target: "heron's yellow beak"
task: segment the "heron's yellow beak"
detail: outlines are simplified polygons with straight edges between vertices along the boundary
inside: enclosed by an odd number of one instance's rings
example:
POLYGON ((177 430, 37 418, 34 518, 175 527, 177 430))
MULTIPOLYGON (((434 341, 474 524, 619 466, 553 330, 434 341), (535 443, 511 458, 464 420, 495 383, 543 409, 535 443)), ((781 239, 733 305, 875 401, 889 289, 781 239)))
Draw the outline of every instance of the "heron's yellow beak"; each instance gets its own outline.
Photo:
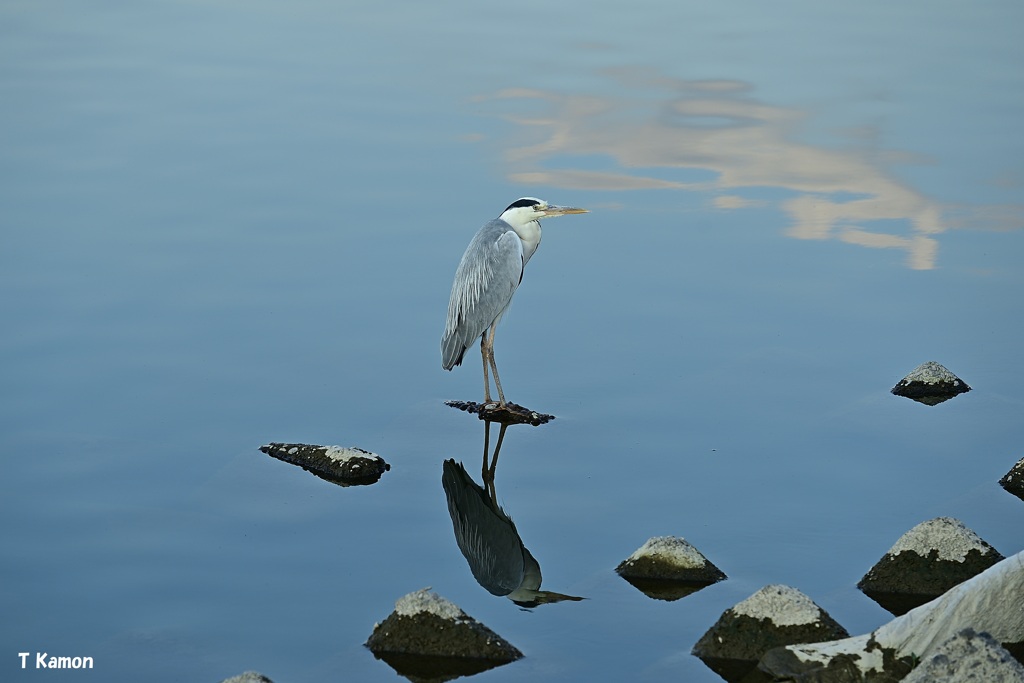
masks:
POLYGON ((583 208, 567 207, 549 205, 543 210, 543 214, 547 217, 565 215, 570 214, 577 214, 588 213, 589 211, 583 208))

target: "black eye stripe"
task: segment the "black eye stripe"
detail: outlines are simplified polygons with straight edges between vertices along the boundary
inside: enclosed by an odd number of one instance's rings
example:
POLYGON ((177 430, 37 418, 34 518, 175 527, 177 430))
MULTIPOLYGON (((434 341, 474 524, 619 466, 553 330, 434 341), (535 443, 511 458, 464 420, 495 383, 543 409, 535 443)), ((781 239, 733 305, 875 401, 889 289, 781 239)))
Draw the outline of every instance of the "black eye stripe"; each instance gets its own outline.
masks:
POLYGON ((505 209, 506 211, 513 208, 519 208, 530 207, 535 206, 539 204, 538 200, 529 198, 523 198, 516 201, 511 204, 505 209))

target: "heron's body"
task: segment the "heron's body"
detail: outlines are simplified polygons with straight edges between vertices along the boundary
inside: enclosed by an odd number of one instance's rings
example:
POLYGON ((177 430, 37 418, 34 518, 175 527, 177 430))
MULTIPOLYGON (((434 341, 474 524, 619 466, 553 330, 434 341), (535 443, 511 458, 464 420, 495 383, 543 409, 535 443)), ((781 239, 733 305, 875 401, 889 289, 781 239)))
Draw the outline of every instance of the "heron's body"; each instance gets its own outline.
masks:
POLYGON ((525 239, 509 224, 497 217, 485 224, 472 240, 459 264, 453 286, 442 345, 443 368, 447 370, 461 364, 465 350, 477 340, 491 325, 496 324, 507 309, 515 292, 521 281, 526 264, 541 241, 541 228, 536 221, 531 223, 525 239))
POLYGON ((441 342, 442 365, 447 371, 461 364, 467 348, 480 338, 484 365, 485 403, 490 401, 488 374, 488 363, 493 371, 501 405, 505 403, 493 355, 494 329, 511 302, 512 298, 522 279, 525 266, 539 246, 542 234, 539 219, 545 217, 587 212, 583 209, 552 206, 536 198, 523 198, 510 205, 499 217, 488 222, 480 229, 468 246, 458 266, 453 284, 444 333, 441 342))

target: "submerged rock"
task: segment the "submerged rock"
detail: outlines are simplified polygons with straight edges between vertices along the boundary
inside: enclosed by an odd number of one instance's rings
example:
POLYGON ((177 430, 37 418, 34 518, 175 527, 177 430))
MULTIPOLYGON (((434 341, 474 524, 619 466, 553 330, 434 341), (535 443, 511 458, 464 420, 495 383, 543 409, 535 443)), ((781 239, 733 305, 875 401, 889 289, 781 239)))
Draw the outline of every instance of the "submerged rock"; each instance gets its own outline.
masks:
POLYGON ((1024 500, 1024 457, 1011 468, 1011 470, 999 480, 999 483, 1005 490, 1023 500, 1024 500))
POLYGON ((727 610, 693 647, 692 653, 718 674, 729 681, 742 680, 755 669, 759 660, 767 651, 784 645, 825 641, 848 636, 847 631, 808 597, 796 589, 781 585, 769 585, 727 610))
POLYGON ((424 588, 398 599, 395 609, 382 623, 376 624, 371 635, 365 645, 378 659, 382 659, 401 675, 410 678, 436 678, 447 679, 463 675, 470 675, 523 658, 521 652, 494 632, 468 615, 453 603, 424 588))
POLYGON ((975 681, 989 683, 1019 683, 1024 681, 1024 666, 987 633, 976 633, 973 629, 967 628, 952 637, 937 648, 932 655, 925 659, 904 679, 904 683, 965 683, 975 681))
MULTIPOLYGON (((869 634, 822 643, 793 645, 771 650, 762 658, 759 668, 766 675, 781 679, 822 683, 857 681, 896 681, 907 675, 915 665, 941 653, 941 646, 966 628, 987 633, 1019 660, 1024 654, 1024 612, 1021 608, 1020 596, 1024 594, 1024 551, 1002 561, 980 574, 954 587, 940 597, 892 620, 869 634)), ((988 681, 986 678, 972 678, 968 676, 952 680, 988 681)))
POLYGON ((941 517, 919 524, 899 538, 892 547, 858 582, 858 588, 885 609, 896 615, 902 614, 937 597, 956 585, 982 572, 1003 559, 1002 555, 957 519, 941 517))
POLYGON ((685 539, 672 536, 652 537, 652 538, 616 567, 616 573, 650 597, 670 601, 683 597, 728 577, 685 539))
POLYGON ((258 449, 274 458, 299 466, 324 480, 343 486, 375 484, 390 467, 379 455, 359 448, 349 447, 278 443, 270 443, 258 449))
POLYGON ((515 424, 530 424, 534 426, 539 426, 555 419, 555 416, 536 412, 517 404, 509 402, 504 406, 500 406, 497 402, 483 403, 449 400, 444 403, 451 407, 473 414, 477 414, 479 419, 508 425, 515 424))
POLYGON ((909 398, 927 405, 936 405, 960 394, 972 390, 969 386, 946 368, 937 362, 929 361, 919 366, 894 386, 890 392, 895 395, 909 398))

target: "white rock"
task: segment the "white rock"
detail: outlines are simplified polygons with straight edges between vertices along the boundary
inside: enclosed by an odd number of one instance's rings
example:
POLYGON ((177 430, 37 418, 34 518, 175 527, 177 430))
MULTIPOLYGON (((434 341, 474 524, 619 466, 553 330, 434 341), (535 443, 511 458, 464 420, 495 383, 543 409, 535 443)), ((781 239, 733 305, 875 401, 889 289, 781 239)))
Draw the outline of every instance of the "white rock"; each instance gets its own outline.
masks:
POLYGON ((901 383, 908 384, 914 382, 919 382, 927 384, 931 384, 948 383, 957 387, 962 381, 954 374, 938 362, 933 361, 929 361, 922 364, 916 368, 903 379, 901 383))
POLYGON ((736 614, 759 619, 768 618, 772 623, 781 626, 812 624, 821 620, 822 610, 808 597, 800 591, 786 585, 767 585, 730 609, 736 614))
POLYGON ((680 567, 689 568, 703 568, 707 563, 706 558, 691 544, 682 538, 673 536, 651 537, 647 542, 628 557, 626 562, 634 561, 646 557, 654 557, 668 561, 680 567))
POLYGON ((965 629, 938 647, 933 654, 918 665, 903 679, 904 683, 1019 683, 1024 680, 1024 667, 987 633, 978 634, 971 629, 965 629))
POLYGON ((337 462, 342 463, 358 458, 361 459, 381 459, 378 455, 362 449, 353 447, 331 446, 325 446, 325 456, 337 462))
POLYGON ((422 612, 428 612, 452 621, 467 618, 466 614, 455 604, 433 592, 428 587, 405 595, 397 601, 395 607, 395 613, 401 616, 410 616, 422 612))
POLYGON ((900 537, 888 552, 889 555, 896 555, 904 551, 912 551, 925 558, 933 549, 938 551, 938 559, 959 562, 963 562, 970 550, 977 550, 984 554, 991 550, 990 546, 960 520, 947 517, 940 517, 918 524, 900 537))

